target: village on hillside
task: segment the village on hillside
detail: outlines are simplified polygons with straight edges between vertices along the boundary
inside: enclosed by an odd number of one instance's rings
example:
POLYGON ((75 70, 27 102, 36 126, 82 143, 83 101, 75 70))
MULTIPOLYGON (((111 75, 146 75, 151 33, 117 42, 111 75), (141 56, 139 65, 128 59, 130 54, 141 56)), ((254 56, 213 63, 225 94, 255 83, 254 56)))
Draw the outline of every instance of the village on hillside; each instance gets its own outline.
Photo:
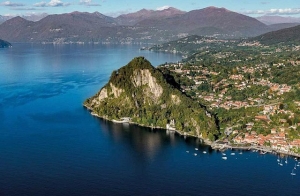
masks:
MULTIPOLYGON (((267 149, 290 154, 300 154, 300 101, 292 99, 299 96, 299 80, 288 72, 300 73, 300 59, 282 57, 278 60, 271 62, 252 63, 249 59, 254 58, 250 55, 243 60, 231 58, 230 62, 239 62, 237 66, 228 66, 218 65, 222 59, 226 62, 230 56, 235 56, 233 52, 214 53, 215 63, 211 63, 211 66, 204 65, 204 60, 195 54, 193 59, 185 62, 169 63, 159 66, 164 69, 168 69, 177 81, 179 81, 182 91, 196 100, 205 105, 212 111, 218 114, 222 135, 219 140, 231 146, 259 146, 267 149)), ((266 55, 268 60, 272 58, 271 55, 280 54, 283 50, 277 47, 273 54, 267 54, 261 52, 262 59, 266 55)), ((250 44, 256 47, 263 47, 256 42, 250 44)), ((299 50, 299 47, 293 46, 293 51, 299 50)), ((249 46, 249 43, 242 43, 243 46, 249 46)))

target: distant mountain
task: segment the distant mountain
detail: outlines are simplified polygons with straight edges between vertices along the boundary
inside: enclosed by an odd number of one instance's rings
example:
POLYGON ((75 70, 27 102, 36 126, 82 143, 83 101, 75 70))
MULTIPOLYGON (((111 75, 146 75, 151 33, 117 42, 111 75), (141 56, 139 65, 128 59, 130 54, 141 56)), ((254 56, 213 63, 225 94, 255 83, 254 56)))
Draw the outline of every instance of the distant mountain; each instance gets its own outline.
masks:
POLYGON ((256 19, 265 24, 269 25, 281 23, 300 23, 300 18, 292 17, 273 16, 260 16, 262 17, 257 17, 256 19))
POLYGON ((273 26, 268 26, 260 22, 256 19, 230 11, 224 8, 209 7, 203 9, 187 12, 183 12, 174 8, 170 8, 158 11, 148 10, 141 10, 135 13, 120 16, 116 18, 109 17, 97 12, 92 13, 82 12, 74 12, 65 14, 49 15, 37 21, 33 22, 20 17, 16 17, 6 21, 0 25, 0 37, 11 42, 31 42, 62 43, 85 42, 125 43, 151 43, 166 42, 191 35, 210 36, 221 38, 237 38, 252 37, 281 28, 290 27, 290 24, 273 26))
POLYGON ((1 24, 6 21, 14 17, 8 16, 1 16, 0 14, 0 24, 1 24))
MULTIPOLYGON (((44 13, 42 14, 37 14, 25 15, 19 16, 27 20, 32 21, 38 21, 47 16, 49 14, 44 13)), ((14 18, 14 16, 1 16, 0 14, 0 24, 1 24, 6 21, 10 19, 14 18)))
POLYGON ((72 12, 74 13, 55 15, 50 15, 36 22, 29 21, 24 19, 20 17, 16 17, 5 22, 0 26, 0 34, 3 38, 12 42, 49 42, 80 41, 86 41, 96 39, 101 36, 99 31, 103 31, 103 34, 109 35, 110 33, 107 28, 117 26, 113 18, 103 15, 97 12, 93 13, 88 13, 72 12))
POLYGON ((169 17, 171 17, 184 14, 186 12, 177 9, 175 8, 169 7, 169 8, 162 10, 151 10, 143 9, 137 12, 121 15, 116 18, 116 21, 121 25, 134 25, 139 22, 146 19, 153 19, 151 18, 159 19, 163 19, 169 17))
MULTIPOLYGON (((204 28, 208 29, 212 29, 212 34, 217 33, 227 34, 227 37, 238 37, 258 35, 266 32, 269 30, 266 25, 253 18, 240 14, 230 11, 224 8, 209 7, 202 9, 198 10, 194 10, 180 15, 168 18, 162 19, 147 19, 140 22, 136 25, 144 27, 146 26, 157 27, 155 28, 166 30, 178 32, 186 32, 186 33, 199 31, 200 33, 204 28)), ((205 32, 206 36, 210 32, 205 32)))
POLYGON ((264 44, 276 44, 284 42, 285 43, 300 43, 300 25, 298 25, 298 26, 280 30, 271 32, 258 36, 252 39, 259 41, 264 44))
POLYGON ((0 39, 0 48, 6 48, 11 47, 11 44, 8 42, 0 39))
POLYGON ((300 23, 280 23, 276 24, 268 25, 269 28, 273 31, 275 31, 288 28, 294 27, 300 25, 300 23))
POLYGON ((34 21, 35 22, 40 20, 46 17, 47 16, 49 15, 47 13, 43 13, 41 14, 35 14, 20 16, 23 18, 30 21, 34 21))

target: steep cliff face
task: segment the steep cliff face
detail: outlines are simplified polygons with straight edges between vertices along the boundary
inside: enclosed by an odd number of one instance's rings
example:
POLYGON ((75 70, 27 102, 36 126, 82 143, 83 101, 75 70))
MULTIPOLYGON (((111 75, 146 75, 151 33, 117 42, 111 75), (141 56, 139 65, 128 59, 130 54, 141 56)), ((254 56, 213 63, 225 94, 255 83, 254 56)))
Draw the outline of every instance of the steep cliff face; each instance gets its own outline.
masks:
POLYGON ((100 116, 110 120, 117 120, 126 117, 130 117, 133 122, 146 126, 160 127, 164 128, 172 121, 176 130, 182 133, 186 133, 192 135, 212 139, 216 138, 219 134, 215 123, 215 119, 207 117, 205 111, 200 105, 184 95, 184 94, 166 81, 163 74, 157 69, 152 66, 149 61, 141 57, 133 59, 129 64, 113 72, 108 83, 94 96, 86 100, 84 105, 100 116))
POLYGON ((148 97, 152 97, 152 95, 155 100, 159 99, 163 92, 163 88, 158 84, 155 77, 153 77, 149 69, 144 69, 146 70, 135 70, 132 76, 132 81, 133 85, 137 88, 143 86, 145 86, 146 87, 144 91, 144 92, 148 97))

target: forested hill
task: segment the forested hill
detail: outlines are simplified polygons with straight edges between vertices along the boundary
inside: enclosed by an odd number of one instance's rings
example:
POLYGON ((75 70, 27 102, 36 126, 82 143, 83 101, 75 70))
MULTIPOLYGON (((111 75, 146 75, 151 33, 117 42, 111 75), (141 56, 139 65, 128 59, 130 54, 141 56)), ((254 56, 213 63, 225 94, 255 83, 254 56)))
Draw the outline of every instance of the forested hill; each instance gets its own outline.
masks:
POLYGON ((288 43, 300 43, 300 25, 297 25, 299 26, 284 29, 267 33, 256 37, 253 39, 265 44, 269 44, 288 43))
POLYGON ((4 48, 11 47, 11 44, 8 42, 0 39, 0 48, 4 48))
POLYGON ((196 102, 188 97, 175 87, 174 79, 173 84, 169 82, 171 79, 166 80, 166 76, 158 69, 153 67, 150 62, 143 57, 134 58, 134 59, 125 66, 113 72, 108 83, 94 96, 86 100, 84 105, 98 115, 110 120, 118 120, 124 117, 128 117, 132 118, 132 122, 145 126, 158 127, 165 128, 167 124, 174 120, 174 128, 180 132, 207 139, 214 140, 220 135, 217 127, 215 118, 196 102))

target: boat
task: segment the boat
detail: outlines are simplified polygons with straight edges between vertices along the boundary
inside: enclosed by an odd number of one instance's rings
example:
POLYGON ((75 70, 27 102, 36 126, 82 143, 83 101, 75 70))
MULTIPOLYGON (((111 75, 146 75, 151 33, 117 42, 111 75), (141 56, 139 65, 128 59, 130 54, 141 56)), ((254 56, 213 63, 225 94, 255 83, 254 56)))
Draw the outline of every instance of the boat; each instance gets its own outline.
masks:
POLYGON ((195 150, 198 150, 198 148, 195 148, 195 150))
POLYGON ((281 166, 283 166, 282 162, 277 163, 281 166))
POLYGON ((296 173, 294 173, 294 168, 291 173, 291 175, 296 175, 296 173))
POLYGON ((186 151, 186 153, 189 153, 189 151, 186 151))
POLYGON ((244 153, 240 152, 239 154, 242 155, 244 153))
POLYGON ((227 160, 227 157, 222 157, 223 160, 227 160))
POLYGON ((226 154, 224 153, 221 154, 224 156, 226 156, 226 154))
POLYGON ((286 157, 285 163, 287 164, 288 162, 286 157))
POLYGON ((197 156, 197 153, 194 153, 194 156, 197 156))
POLYGON ((204 151, 202 152, 205 154, 208 152, 204 151))
POLYGON ((235 153, 231 153, 231 155, 235 155, 235 153))

